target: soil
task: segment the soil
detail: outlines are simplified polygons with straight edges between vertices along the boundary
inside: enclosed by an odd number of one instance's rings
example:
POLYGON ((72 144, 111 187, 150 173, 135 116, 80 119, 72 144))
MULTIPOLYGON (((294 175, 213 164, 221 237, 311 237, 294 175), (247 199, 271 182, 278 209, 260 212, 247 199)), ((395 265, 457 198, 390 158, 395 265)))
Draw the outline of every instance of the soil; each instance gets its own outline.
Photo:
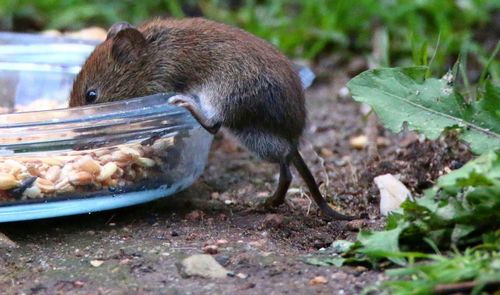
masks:
POLYGON ((228 135, 219 135, 214 142, 207 167, 202 177, 191 187, 176 195, 143 205, 86 215, 14 223, 0 224, 0 230, 19 245, 13 249, 0 249, 0 293, 15 294, 358 294, 365 288, 385 280, 384 273, 362 267, 321 267, 305 264, 304 258, 326 255, 325 248, 338 239, 354 239, 359 228, 381 228, 385 222, 378 212, 378 191, 373 183, 373 177, 386 173, 397 174, 415 195, 432 184, 437 177, 449 169, 456 169, 471 157, 467 147, 448 137, 433 142, 421 140, 412 132, 390 133, 379 126, 368 128, 360 106, 344 93, 343 86, 349 77, 340 73, 307 92, 309 123, 301 150, 332 206, 347 214, 365 214, 365 220, 351 222, 323 220, 307 195, 307 191, 296 174, 286 203, 274 211, 260 212, 251 209, 271 194, 277 183, 278 166, 260 161, 237 146, 228 135), (236 276, 222 279, 182 278, 175 265, 189 255, 203 253, 206 245, 216 245, 206 250, 236 276), (369 155, 367 147, 359 149, 352 147, 349 139, 360 135, 378 137, 375 155, 369 155))

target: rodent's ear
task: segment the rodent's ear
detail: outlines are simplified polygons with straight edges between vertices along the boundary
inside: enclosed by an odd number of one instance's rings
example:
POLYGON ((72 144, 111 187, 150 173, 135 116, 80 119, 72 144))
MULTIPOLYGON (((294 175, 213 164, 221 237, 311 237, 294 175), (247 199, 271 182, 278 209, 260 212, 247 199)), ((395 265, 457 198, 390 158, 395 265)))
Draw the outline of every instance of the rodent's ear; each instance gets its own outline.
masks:
POLYGON ((141 32, 134 28, 126 28, 117 32, 115 36, 112 37, 112 41, 111 52, 112 58, 118 62, 132 61, 137 60, 140 56, 146 44, 145 38, 141 32))
POLYGON ((126 22, 119 22, 114 24, 108 29, 106 40, 110 39, 116 36, 118 32, 119 32, 125 29, 131 28, 133 29, 134 27, 130 24, 126 22))

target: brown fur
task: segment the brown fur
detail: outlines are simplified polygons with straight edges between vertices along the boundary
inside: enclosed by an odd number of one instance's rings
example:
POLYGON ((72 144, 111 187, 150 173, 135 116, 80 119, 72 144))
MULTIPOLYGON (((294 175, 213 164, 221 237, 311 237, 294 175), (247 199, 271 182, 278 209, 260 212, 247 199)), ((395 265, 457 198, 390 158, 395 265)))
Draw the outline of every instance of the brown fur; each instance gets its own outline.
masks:
POLYGON ((281 165, 280 186, 270 201, 273 206, 282 203, 291 179, 289 168, 290 161, 295 165, 311 190, 313 197, 326 215, 341 219, 349 218, 333 211, 322 197, 312 176, 297 150, 298 142, 304 128, 306 114, 301 80, 289 60, 270 44, 242 30, 200 18, 178 20, 172 19, 157 19, 144 23, 136 29, 124 23, 114 25, 109 32, 107 40, 97 47, 85 63, 82 70, 76 78, 70 99, 70 107, 85 105, 85 95, 88 90, 96 90, 98 94, 97 103, 143 96, 163 92, 172 92, 199 97, 198 106, 187 107, 202 125, 210 132, 216 132, 221 125, 227 128, 252 152, 264 159, 281 165))
POLYGON ((146 44, 132 44, 128 53, 138 51, 137 57, 124 54, 120 63, 112 53, 112 48, 121 41, 110 38, 97 47, 85 63, 82 70, 76 78, 70 100, 70 107, 85 105, 85 92, 90 89, 98 89, 98 103, 165 92, 189 93, 208 97, 210 104, 222 111, 220 120, 223 126, 238 129, 247 125, 253 125, 281 133, 295 142, 301 134, 305 121, 304 99, 300 80, 289 60, 270 44, 242 30, 200 18, 178 20, 171 19, 158 19, 147 22, 136 28, 145 38, 146 44))

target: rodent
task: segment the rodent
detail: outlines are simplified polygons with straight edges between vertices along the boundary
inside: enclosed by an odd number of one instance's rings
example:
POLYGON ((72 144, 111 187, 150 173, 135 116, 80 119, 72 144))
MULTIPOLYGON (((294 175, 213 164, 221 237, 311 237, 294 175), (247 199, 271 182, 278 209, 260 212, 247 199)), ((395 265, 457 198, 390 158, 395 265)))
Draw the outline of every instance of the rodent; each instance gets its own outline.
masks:
POLYGON ((291 62, 271 44, 243 30, 201 18, 181 19, 155 19, 146 22, 136 28, 126 23, 117 23, 110 28, 106 40, 95 48, 76 77, 70 97, 69 106, 73 107, 173 91, 180 94, 171 98, 170 103, 186 108, 206 130, 214 134, 223 126, 227 129, 249 150, 264 160, 280 164, 279 183, 275 193, 265 201, 267 206, 276 206, 283 203, 292 178, 290 163, 294 165, 310 190, 312 196, 324 215, 329 218, 344 220, 354 219, 332 209, 321 194, 314 178, 297 149, 306 121, 306 113, 303 89, 298 75, 291 62))

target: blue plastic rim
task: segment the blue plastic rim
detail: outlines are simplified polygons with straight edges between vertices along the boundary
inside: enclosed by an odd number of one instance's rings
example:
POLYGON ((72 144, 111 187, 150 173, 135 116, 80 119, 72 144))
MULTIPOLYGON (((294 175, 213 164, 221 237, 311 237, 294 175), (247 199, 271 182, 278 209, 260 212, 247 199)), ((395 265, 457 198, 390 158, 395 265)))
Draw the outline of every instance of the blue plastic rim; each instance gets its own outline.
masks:
POLYGON ((182 190, 190 186, 199 175, 193 177, 184 179, 171 186, 162 186, 157 189, 151 190, 125 193, 113 195, 106 195, 83 199, 73 199, 57 201, 47 201, 43 203, 12 205, 7 205, 0 208, 0 223, 31 220, 80 214, 86 214, 136 205, 169 196, 182 190))

